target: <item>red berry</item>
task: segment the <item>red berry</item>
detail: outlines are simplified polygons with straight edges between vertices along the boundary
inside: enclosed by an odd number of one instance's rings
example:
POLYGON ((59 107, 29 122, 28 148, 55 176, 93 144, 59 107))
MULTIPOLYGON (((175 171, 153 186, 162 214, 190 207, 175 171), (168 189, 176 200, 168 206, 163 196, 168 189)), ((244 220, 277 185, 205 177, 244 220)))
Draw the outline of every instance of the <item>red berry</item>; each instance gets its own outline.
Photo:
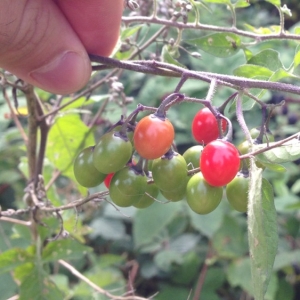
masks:
POLYGON ((205 146, 201 156, 200 163, 200 169, 202 173, 204 178, 210 185, 215 186, 223 186, 230 182, 235 177, 239 170, 240 166, 240 162, 239 153, 235 146, 227 141, 220 140, 216 140, 211 142, 205 146))
MULTIPOLYGON (((205 107, 205 108, 201 109, 195 116, 192 123, 192 132, 195 140, 200 143, 203 144, 207 144, 210 142, 219 138, 219 131, 218 124, 217 120, 213 114, 209 109, 205 107)), ((221 122, 222 130, 225 131, 227 126, 227 124, 226 120, 222 119, 221 122)))

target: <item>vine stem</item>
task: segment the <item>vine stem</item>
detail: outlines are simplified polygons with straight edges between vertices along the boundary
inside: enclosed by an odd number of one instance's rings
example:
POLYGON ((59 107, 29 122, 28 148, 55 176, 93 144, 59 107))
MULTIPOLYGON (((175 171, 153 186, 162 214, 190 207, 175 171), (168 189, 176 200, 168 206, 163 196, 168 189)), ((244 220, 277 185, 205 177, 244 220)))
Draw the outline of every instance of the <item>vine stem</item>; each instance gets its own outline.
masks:
POLYGON ((239 92, 236 99, 236 114, 238 122, 250 146, 251 144, 252 146, 252 140, 251 135, 248 128, 243 115, 242 104, 242 97, 243 93, 241 92, 239 92))
POLYGON ((291 84, 252 79, 230 75, 219 74, 217 73, 205 72, 188 70, 184 68, 170 64, 153 60, 137 61, 121 61, 111 58, 94 55, 89 55, 92 62, 96 62, 104 64, 110 67, 131 70, 137 72, 145 73, 163 76, 176 77, 182 77, 183 73, 188 78, 198 79, 210 83, 212 79, 216 79, 219 85, 226 86, 238 90, 242 90, 252 88, 275 90, 300 95, 300 87, 291 84))
POLYGON ((168 20, 160 18, 155 18, 144 16, 123 16, 122 21, 127 25, 133 23, 140 23, 145 24, 145 23, 165 25, 181 29, 194 29, 206 31, 217 32, 225 32, 232 33, 236 34, 240 36, 251 38, 257 41, 264 41, 277 39, 294 40, 300 40, 300 35, 294 34, 290 34, 285 32, 281 33, 267 34, 259 34, 239 29, 235 27, 224 27, 199 23, 197 24, 189 22, 190 23, 177 22, 172 20, 168 20))
POLYGON ((59 261, 58 259, 59 264, 66 268, 67 269, 75 276, 86 283, 96 291, 104 295, 108 298, 114 300, 147 300, 152 298, 145 298, 132 295, 133 296, 117 296, 110 293, 97 285, 90 280, 81 273, 66 261, 60 259, 59 261))

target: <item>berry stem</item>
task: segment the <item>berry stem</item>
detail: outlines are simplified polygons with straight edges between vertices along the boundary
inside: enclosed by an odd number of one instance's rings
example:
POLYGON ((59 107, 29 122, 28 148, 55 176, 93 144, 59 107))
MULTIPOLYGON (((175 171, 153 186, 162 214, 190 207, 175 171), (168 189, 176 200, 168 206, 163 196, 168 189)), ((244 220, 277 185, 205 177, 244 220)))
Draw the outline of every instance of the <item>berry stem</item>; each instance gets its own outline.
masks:
POLYGON ((158 108, 156 112, 153 114, 157 117, 163 120, 166 118, 166 112, 167 108, 166 106, 171 102, 178 103, 176 102, 181 101, 184 99, 184 95, 180 93, 173 93, 169 95, 164 99, 163 100, 161 104, 158 108))

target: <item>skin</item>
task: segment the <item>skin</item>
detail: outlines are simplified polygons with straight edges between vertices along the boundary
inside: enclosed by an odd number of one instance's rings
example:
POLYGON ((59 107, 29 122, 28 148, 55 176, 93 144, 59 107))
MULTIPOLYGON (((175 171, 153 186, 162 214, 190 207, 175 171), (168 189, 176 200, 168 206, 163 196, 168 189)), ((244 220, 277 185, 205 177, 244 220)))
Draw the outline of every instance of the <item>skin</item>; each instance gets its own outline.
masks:
POLYGON ((10 72, 29 83, 56 94, 65 94, 77 91, 85 85, 90 78, 91 68, 88 53, 105 56, 110 55, 118 40, 120 26, 123 9, 123 0, 1 0, 0 5, 0 67, 10 72))

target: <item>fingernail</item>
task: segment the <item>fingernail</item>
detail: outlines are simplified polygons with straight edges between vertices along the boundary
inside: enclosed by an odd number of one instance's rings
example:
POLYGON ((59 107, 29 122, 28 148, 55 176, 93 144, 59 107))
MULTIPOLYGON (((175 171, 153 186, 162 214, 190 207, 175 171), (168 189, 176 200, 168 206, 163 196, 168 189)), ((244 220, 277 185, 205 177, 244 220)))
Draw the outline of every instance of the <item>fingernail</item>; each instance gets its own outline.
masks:
POLYGON ((90 63, 88 58, 75 52, 67 51, 57 56, 51 61, 45 65, 37 69, 30 73, 31 78, 35 80, 37 84, 36 85, 41 88, 51 92, 61 94, 65 94, 77 91, 85 85, 90 75, 91 71, 90 63))

